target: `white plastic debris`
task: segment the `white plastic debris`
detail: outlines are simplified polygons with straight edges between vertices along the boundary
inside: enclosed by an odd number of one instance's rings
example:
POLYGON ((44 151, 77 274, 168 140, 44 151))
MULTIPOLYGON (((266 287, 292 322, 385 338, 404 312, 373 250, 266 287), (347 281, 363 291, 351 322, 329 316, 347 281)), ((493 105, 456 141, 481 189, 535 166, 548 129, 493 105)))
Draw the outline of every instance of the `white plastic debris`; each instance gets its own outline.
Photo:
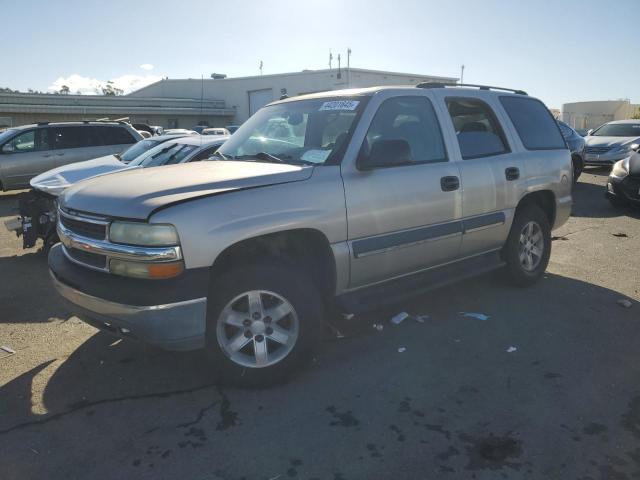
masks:
POLYGON ((508 353, 512 353, 517 351, 517 347, 513 346, 511 346, 505 351, 508 353))
POLYGON ((6 354, 2 356, 0 356, 0 358, 6 358, 11 356, 15 354, 17 352, 10 347, 6 346, 0 346, 0 350, 1 350, 4 352, 6 352, 6 354))
POLYGON ((629 308, 632 306, 632 302, 630 300, 626 299, 619 299, 617 302, 619 305, 625 308, 629 308))
POLYGON ((380 324, 374 323, 373 326, 374 329, 378 331, 382 331, 384 327, 382 324, 380 324))
POLYGON ((406 351, 406 347, 399 347, 398 349, 398 353, 404 353, 406 351))
POLYGON ((426 323, 424 322, 430 318, 430 316, 428 315, 417 315, 413 317, 418 323, 426 323))
POLYGON ((482 313, 466 312, 460 312, 460 314, 466 317, 474 318, 479 320, 484 321, 488 320, 491 317, 487 315, 482 313))
POLYGON ((391 318, 391 322, 396 325, 400 325, 399 324, 410 316, 407 312, 400 312, 391 318))
POLYGON ((354 318, 355 316, 355 314, 351 313, 343 313, 342 316, 344 320, 350 320, 354 318))

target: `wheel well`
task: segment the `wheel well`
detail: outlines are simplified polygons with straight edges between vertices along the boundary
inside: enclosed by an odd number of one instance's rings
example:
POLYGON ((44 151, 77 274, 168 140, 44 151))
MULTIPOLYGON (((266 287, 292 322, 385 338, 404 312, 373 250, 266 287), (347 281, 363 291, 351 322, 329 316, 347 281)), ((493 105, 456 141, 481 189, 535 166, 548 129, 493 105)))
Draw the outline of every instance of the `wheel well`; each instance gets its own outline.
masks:
POLYGON ((309 274, 325 298, 332 296, 336 287, 336 268, 332 250, 327 239, 323 233, 313 229, 296 229, 252 238, 238 242, 224 250, 216 259, 212 267, 212 275, 218 275, 222 272, 239 265, 271 259, 280 262, 297 267, 309 274))
POLYGON ((555 194, 548 190, 543 190, 541 191, 533 192, 526 195, 521 199, 516 209, 516 213, 527 205, 534 204, 541 208, 548 218, 549 224, 552 228, 555 222, 556 210, 555 194))
POLYGON ((581 166, 583 165, 583 161, 582 157, 578 154, 576 153, 574 153, 571 155, 572 161, 576 161, 576 160, 580 162, 581 166))

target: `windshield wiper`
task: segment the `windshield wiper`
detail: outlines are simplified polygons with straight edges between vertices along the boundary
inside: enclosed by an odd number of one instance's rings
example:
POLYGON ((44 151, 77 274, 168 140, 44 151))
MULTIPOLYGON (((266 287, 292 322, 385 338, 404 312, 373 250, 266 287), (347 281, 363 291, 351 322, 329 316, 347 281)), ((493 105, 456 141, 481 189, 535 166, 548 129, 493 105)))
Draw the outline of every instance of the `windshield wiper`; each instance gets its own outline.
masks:
POLYGON ((288 163, 283 160, 283 159, 276 156, 268 153, 266 152, 259 152, 251 156, 253 157, 260 160, 273 162, 278 163, 288 163))
POLYGON ((224 160, 228 160, 229 159, 234 157, 228 157, 221 153, 222 152, 216 151, 208 158, 214 157, 212 156, 217 156, 224 160))

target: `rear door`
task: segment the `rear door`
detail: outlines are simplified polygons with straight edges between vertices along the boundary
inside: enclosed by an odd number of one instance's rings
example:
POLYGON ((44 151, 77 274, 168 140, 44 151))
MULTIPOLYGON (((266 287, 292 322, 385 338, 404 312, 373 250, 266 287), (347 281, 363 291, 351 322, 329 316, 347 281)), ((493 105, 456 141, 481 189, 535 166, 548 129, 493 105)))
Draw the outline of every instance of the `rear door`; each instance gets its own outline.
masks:
POLYGON ((31 178, 57 166, 55 152, 50 151, 48 132, 47 128, 35 128, 21 132, 6 143, 10 152, 0 152, 0 163, 5 189, 14 189, 28 187, 31 178))
POLYGON ((372 98, 360 123, 369 125, 366 132, 358 137, 354 136, 354 142, 361 142, 358 162, 342 164, 342 171, 346 200, 349 243, 352 255, 351 266, 351 287, 355 288, 414 272, 450 261, 458 256, 460 247, 462 202, 458 167, 449 156, 442 134, 440 123, 429 92, 421 91, 415 94, 400 96, 382 92, 372 98))
POLYGON ((465 257, 495 250, 502 247, 507 236, 519 196, 520 185, 524 176, 522 155, 514 153, 509 140, 509 133, 506 129, 506 117, 493 96, 469 91, 454 92, 448 89, 441 89, 434 94, 441 98, 440 106, 445 109, 448 120, 446 126, 447 133, 455 146, 452 155, 457 158, 463 186, 462 195, 463 236, 460 256, 465 257))

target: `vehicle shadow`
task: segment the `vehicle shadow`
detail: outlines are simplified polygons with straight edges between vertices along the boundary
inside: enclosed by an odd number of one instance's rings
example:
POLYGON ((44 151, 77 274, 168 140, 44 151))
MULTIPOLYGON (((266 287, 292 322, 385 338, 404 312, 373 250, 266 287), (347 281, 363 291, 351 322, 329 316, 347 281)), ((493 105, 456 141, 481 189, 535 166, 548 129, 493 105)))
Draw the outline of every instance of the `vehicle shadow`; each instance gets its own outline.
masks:
MULTIPOLYGON (((265 405, 285 394, 290 405, 307 405, 309 391, 317 397, 312 400, 321 409, 333 403, 334 385, 340 385, 340 397, 359 399, 366 385, 386 385, 392 378, 394 387, 398 392, 410 391, 419 371, 422 380, 447 365, 468 382, 486 382, 482 372, 496 372, 504 369, 502 342, 520 342, 530 353, 527 362, 546 358, 548 370, 571 370, 562 375, 590 382, 608 384, 607 372, 595 367, 608 355, 604 365, 612 363, 622 370, 626 362, 619 362, 612 357, 635 355, 634 342, 615 350, 583 351, 581 342, 597 342, 602 346, 627 338, 636 338, 638 330, 631 311, 615 306, 621 293, 571 278, 550 274, 530 289, 515 288, 496 282, 495 274, 483 276, 432 292, 398 307, 349 320, 342 339, 324 342, 315 362, 287 385, 261 390, 259 395, 242 393, 234 406, 236 410, 255 411, 258 402, 265 405), (429 317, 423 324, 409 318, 399 325, 389 323, 389 313, 403 309, 412 314, 428 313, 429 317), (416 371, 399 366, 398 345, 404 345, 414 358, 416 371), (491 320, 486 322, 464 318, 459 314, 466 311, 483 311, 490 315, 491 320), (615 326, 607 329, 600 318, 616 318, 615 326), (383 323, 382 332, 371 327, 374 323, 383 323), (462 351, 454 341, 466 342, 462 351), (571 358, 570 364, 561 363, 567 358, 571 358), (494 343, 501 345, 499 352, 494 343)), ((0 388, 0 435, 22 425, 35 424, 82 411, 86 418, 77 426, 80 430, 99 406, 127 400, 173 397, 174 408, 180 412, 188 394, 215 386, 202 352, 177 353, 164 351, 132 342, 118 341, 111 335, 99 331, 62 362, 47 381, 42 398, 47 415, 33 415, 30 394, 35 376, 49 365, 44 363, 14 379, 0 388)), ((124 426, 146 410, 145 402, 130 402, 118 417, 124 426)), ((500 405, 503 389, 486 390, 485 405, 500 405)), ((71 438, 82 438, 81 430, 65 432, 71 438)), ((521 385, 521 397, 527 398, 527 385, 521 385)), ((583 395, 578 391, 566 395, 583 395)))
POLYGON ((608 177, 611 171, 612 166, 588 166, 584 167, 583 173, 589 174, 601 177, 608 177))
POLYGON ((628 216, 634 218, 640 218, 640 212, 630 207, 615 207, 606 199, 606 187, 602 185, 578 181, 575 185, 572 193, 573 199, 572 216, 578 217, 595 218, 608 218, 624 216, 628 216))
POLYGON ((0 271, 3 277, 3 282, 0 288, 0 323, 30 323, 47 322, 57 318, 66 318, 68 311, 50 281, 46 252, 39 251, 34 253, 27 253, 19 256, 5 257, 0 257, 0 271))

